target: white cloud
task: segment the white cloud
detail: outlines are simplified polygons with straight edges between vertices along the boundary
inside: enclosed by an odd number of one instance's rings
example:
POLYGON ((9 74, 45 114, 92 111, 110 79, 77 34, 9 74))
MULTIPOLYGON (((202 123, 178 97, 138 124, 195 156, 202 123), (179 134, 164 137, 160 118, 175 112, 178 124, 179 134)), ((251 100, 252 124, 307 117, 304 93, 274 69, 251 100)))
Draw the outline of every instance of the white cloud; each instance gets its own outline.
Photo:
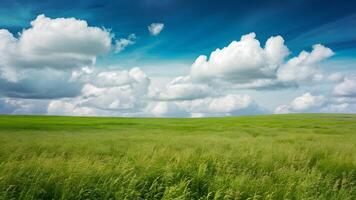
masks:
POLYGON ((52 19, 40 14, 36 19, 31 22, 31 27, 25 29, 16 37, 6 29, 0 29, 0 82, 1 86, 0 91, 2 96, 28 98, 47 98, 70 97, 78 95, 83 84, 79 82, 70 81, 72 70, 93 65, 98 55, 107 53, 111 48, 112 37, 109 31, 102 28, 88 26, 86 21, 73 18, 58 18, 52 19))
POLYGON ((131 34, 126 38, 120 38, 120 39, 116 41, 115 46, 115 52, 118 53, 122 51, 128 46, 135 44, 136 36, 135 34, 131 34))
POLYGON ((310 93, 304 93, 304 94, 300 96, 295 98, 289 105, 283 105, 279 106, 275 109, 275 113, 279 114, 288 113, 307 112, 312 112, 319 111, 319 109, 323 107, 326 103, 327 102, 325 97, 321 95, 313 95, 310 93))
POLYGON ((295 110, 307 110, 315 107, 319 107, 323 105, 325 102, 325 97, 320 95, 316 96, 314 96, 310 93, 306 93, 301 96, 294 99, 291 103, 291 107, 295 110))
POLYGON ((215 91, 207 85, 203 84, 196 83, 192 83, 189 78, 190 77, 178 77, 169 82, 162 91, 157 91, 155 95, 153 97, 154 99, 163 100, 191 100, 200 98, 204 98, 209 96, 214 95, 215 91))
POLYGON ((128 71, 126 70, 108 70, 102 71, 84 70, 82 75, 78 75, 78 71, 75 78, 78 80, 85 80, 85 84, 78 98, 61 100, 60 101, 54 100, 49 104, 53 107, 48 107, 48 114, 78 115, 82 112, 100 115, 119 115, 123 116, 129 113, 141 112, 146 106, 149 92, 150 80, 142 70, 138 68, 134 68, 128 71), (62 114, 58 111, 63 110, 62 114), (64 109, 60 109, 61 105, 64 109))
POLYGON ((264 50, 266 55, 267 64, 272 70, 278 68, 278 67, 284 60, 284 58, 290 54, 289 50, 284 44, 284 39, 280 36, 276 36, 274 37, 270 37, 266 42, 264 50))
POLYGON ((164 24, 162 23, 153 23, 149 25, 148 28, 149 31, 151 35, 155 36, 159 35, 164 28, 164 24))
POLYGON ((284 81, 298 81, 313 80, 317 80, 315 81, 321 80, 322 76, 323 76, 318 68, 318 63, 331 56, 334 54, 332 50, 323 46, 323 45, 318 44, 313 46, 313 50, 309 53, 310 52, 303 51, 296 57, 290 59, 287 63, 283 65, 278 69, 277 76, 279 80, 284 81))
POLYGON ((71 68, 81 67, 94 64, 95 60, 98 55, 107 53, 111 47, 111 36, 109 32, 101 28, 88 26, 87 22, 73 18, 60 18, 52 19, 40 14, 36 19, 31 22, 31 27, 22 31, 18 38, 14 37, 8 30, 0 29, 0 53, 1 57, 0 66, 0 76, 10 81, 15 82, 20 78, 17 72, 21 69, 27 69, 32 68, 36 69, 47 68, 53 68, 60 70, 71 68))
MULTIPOLYGON (((290 54, 288 49, 284 44, 284 39, 280 36, 270 37, 263 48, 257 39, 255 33, 250 33, 241 37, 240 41, 234 41, 222 49, 217 49, 211 53, 209 57, 202 55, 197 58, 193 64, 189 76, 193 82, 205 83, 214 86, 226 88, 245 89, 272 89, 286 87, 297 86, 310 80, 318 81, 322 79, 324 75, 319 68, 319 64, 324 60, 334 54, 331 49, 325 47, 319 44, 313 46, 312 52, 302 51, 298 56, 285 61, 286 57, 290 54)), ((336 76, 331 78, 337 78, 336 76)))
POLYGON ((275 71, 278 66, 290 52, 284 44, 283 38, 279 36, 269 38, 266 43, 265 48, 261 48, 259 41, 255 38, 256 36, 254 32, 241 37, 241 41, 234 41, 226 47, 222 49, 217 49, 211 53, 209 58, 204 55, 198 57, 192 66, 190 74, 193 80, 208 81, 218 79, 235 83, 247 83, 253 80, 264 78, 275 78, 275 71))
POLYGON ((179 107, 176 103, 170 102, 158 102, 150 105, 146 108, 147 112, 152 114, 155 117, 189 117, 189 113, 186 112, 183 108, 179 107))
POLYGON ((348 77, 344 78, 344 76, 338 73, 329 76, 337 76, 333 81, 338 82, 334 87, 330 95, 326 97, 322 95, 313 95, 309 92, 302 95, 294 99, 290 104, 278 106, 275 110, 275 113, 295 113, 310 112, 333 113, 356 113, 356 81, 355 77, 348 77), (343 82, 339 82, 340 78, 343 78, 343 82))
POLYGON ((286 114, 291 112, 290 109, 291 108, 287 105, 281 105, 277 107, 274 112, 276 114, 286 114))
MULTIPOLYGON (((256 38, 255 33, 250 33, 241 37, 240 41, 234 41, 222 49, 217 49, 211 53, 209 57, 202 55, 197 58, 191 67, 190 73, 185 76, 175 78, 160 91, 156 92, 155 97, 160 100, 191 100, 205 98, 210 96, 214 96, 227 94, 239 89, 275 89, 293 87, 299 86, 304 81, 306 85, 311 80, 321 80, 323 75, 318 68, 320 62, 333 55, 332 50, 319 44, 314 46, 311 52, 302 51, 298 56, 285 61, 286 57, 290 54, 288 49, 284 44, 284 39, 280 36, 270 37, 266 42, 265 46, 261 47, 260 43, 256 38)), ((329 78, 334 80, 341 77, 335 74, 334 76, 329 78)))
POLYGON ((324 110, 326 110, 329 112, 350 113, 356 113, 356 77, 354 76, 350 76, 352 77, 347 77, 342 80, 344 81, 337 83, 333 89, 332 94, 333 96, 331 97, 332 101, 324 110))
POLYGON ((255 33, 251 33, 241 37, 241 41, 234 41, 229 45, 222 49, 217 49, 211 53, 209 58, 204 55, 199 56, 192 65, 190 72, 187 76, 178 77, 172 81, 157 95, 160 100, 189 100, 203 98, 211 96, 221 95, 222 91, 239 89, 244 88, 283 87, 289 86, 289 83, 281 83, 276 80, 276 71, 289 53, 288 48, 284 45, 284 41, 281 36, 271 37, 267 40, 264 49, 256 38, 255 33))
POLYGON ((333 94, 336 96, 351 97, 355 97, 356 99, 356 77, 351 77, 353 78, 345 78, 344 81, 338 84, 334 87, 333 94))
POLYGON ((179 105, 183 107, 191 113, 210 113, 215 114, 217 113, 224 114, 228 115, 233 113, 237 114, 239 112, 238 111, 254 106, 255 103, 250 96, 246 95, 232 94, 228 94, 228 95, 220 97, 209 97, 201 99, 197 99, 190 101, 186 101, 178 102, 179 105))
MULTIPOLYGON (((164 80, 159 81, 152 87, 150 78, 139 68, 133 68, 129 70, 94 68, 96 57, 110 51, 113 36, 105 29, 94 27, 89 27, 85 21, 69 18, 50 19, 41 14, 31 23, 32 27, 23 31, 18 37, 14 37, 10 32, 4 29, 0 30, 0 92, 2 96, 15 98, 0 98, 0 112, 13 113, 45 113, 59 115, 105 115, 128 116, 186 117, 222 116, 267 113, 248 94, 235 94, 238 89, 276 89, 284 87, 299 86, 305 83, 317 80, 329 81, 337 84, 332 93, 335 97, 328 99, 322 95, 314 95, 308 92, 296 98, 288 104, 277 107, 275 113, 306 112, 356 112, 356 78, 346 78, 340 73, 331 74, 326 76, 319 67, 322 61, 334 54, 330 49, 321 45, 314 45, 311 52, 302 51, 298 56, 288 59, 289 52, 281 36, 270 37, 262 47, 254 33, 242 36, 240 41, 234 41, 223 49, 217 49, 208 56, 199 56, 192 65, 189 72, 182 72, 188 74, 175 78, 171 81, 166 80, 168 76, 160 74, 164 80), (22 100, 17 98, 49 98, 54 99, 40 101, 22 100)), ((116 41, 114 49, 118 53, 135 42, 135 36, 131 35, 126 38, 122 38, 116 41)), ((153 35, 158 35, 165 25, 152 24, 149 29, 153 35)), ((171 78, 173 73, 167 70, 166 74, 171 78)))

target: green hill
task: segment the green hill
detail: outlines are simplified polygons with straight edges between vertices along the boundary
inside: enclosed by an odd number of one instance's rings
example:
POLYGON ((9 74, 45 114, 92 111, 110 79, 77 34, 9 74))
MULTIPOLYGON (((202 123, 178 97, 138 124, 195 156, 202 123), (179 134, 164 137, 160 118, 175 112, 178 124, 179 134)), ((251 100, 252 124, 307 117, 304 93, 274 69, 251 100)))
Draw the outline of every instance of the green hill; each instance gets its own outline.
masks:
POLYGON ((183 119, 113 118, 30 116, 0 116, 0 199, 344 199, 356 199, 356 115, 312 114, 299 114, 295 115, 279 115, 215 118, 183 119))

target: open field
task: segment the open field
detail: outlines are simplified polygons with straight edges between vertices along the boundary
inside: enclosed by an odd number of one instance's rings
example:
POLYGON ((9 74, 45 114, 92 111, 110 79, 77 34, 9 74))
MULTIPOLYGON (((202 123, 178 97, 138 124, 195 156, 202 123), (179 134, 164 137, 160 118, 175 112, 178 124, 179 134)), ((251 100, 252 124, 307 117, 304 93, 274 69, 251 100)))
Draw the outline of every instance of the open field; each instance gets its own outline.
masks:
POLYGON ((0 199, 344 199, 356 199, 356 115, 308 114, 310 115, 286 115, 193 119, 83 118, 75 117, 0 116, 0 199))

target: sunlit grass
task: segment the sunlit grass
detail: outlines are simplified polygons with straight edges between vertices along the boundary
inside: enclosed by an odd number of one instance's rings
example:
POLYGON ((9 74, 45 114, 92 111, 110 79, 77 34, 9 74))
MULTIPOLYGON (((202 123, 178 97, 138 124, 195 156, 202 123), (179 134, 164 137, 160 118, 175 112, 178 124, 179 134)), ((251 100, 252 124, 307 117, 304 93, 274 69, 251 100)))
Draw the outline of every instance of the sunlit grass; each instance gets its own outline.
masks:
POLYGON ((108 118, 52 117, 16 116, 0 116, 0 199, 356 199, 356 115, 282 115, 197 119, 154 119, 108 118))

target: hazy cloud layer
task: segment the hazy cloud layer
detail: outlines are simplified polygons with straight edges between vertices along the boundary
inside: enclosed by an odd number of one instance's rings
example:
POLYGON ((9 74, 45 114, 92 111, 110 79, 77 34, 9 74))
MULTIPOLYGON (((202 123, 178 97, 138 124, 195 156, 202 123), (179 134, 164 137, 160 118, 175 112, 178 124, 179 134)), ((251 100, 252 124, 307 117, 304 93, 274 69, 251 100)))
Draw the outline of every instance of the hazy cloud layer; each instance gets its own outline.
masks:
POLYGON ((198 99, 193 100, 173 101, 162 101, 154 104, 150 106, 148 112, 153 114, 154 116, 163 117, 177 116, 180 117, 197 117, 220 116, 242 115, 245 114, 257 114, 266 113, 266 111, 258 106, 254 100, 248 95, 232 94, 227 95, 218 97, 209 97, 198 99))

